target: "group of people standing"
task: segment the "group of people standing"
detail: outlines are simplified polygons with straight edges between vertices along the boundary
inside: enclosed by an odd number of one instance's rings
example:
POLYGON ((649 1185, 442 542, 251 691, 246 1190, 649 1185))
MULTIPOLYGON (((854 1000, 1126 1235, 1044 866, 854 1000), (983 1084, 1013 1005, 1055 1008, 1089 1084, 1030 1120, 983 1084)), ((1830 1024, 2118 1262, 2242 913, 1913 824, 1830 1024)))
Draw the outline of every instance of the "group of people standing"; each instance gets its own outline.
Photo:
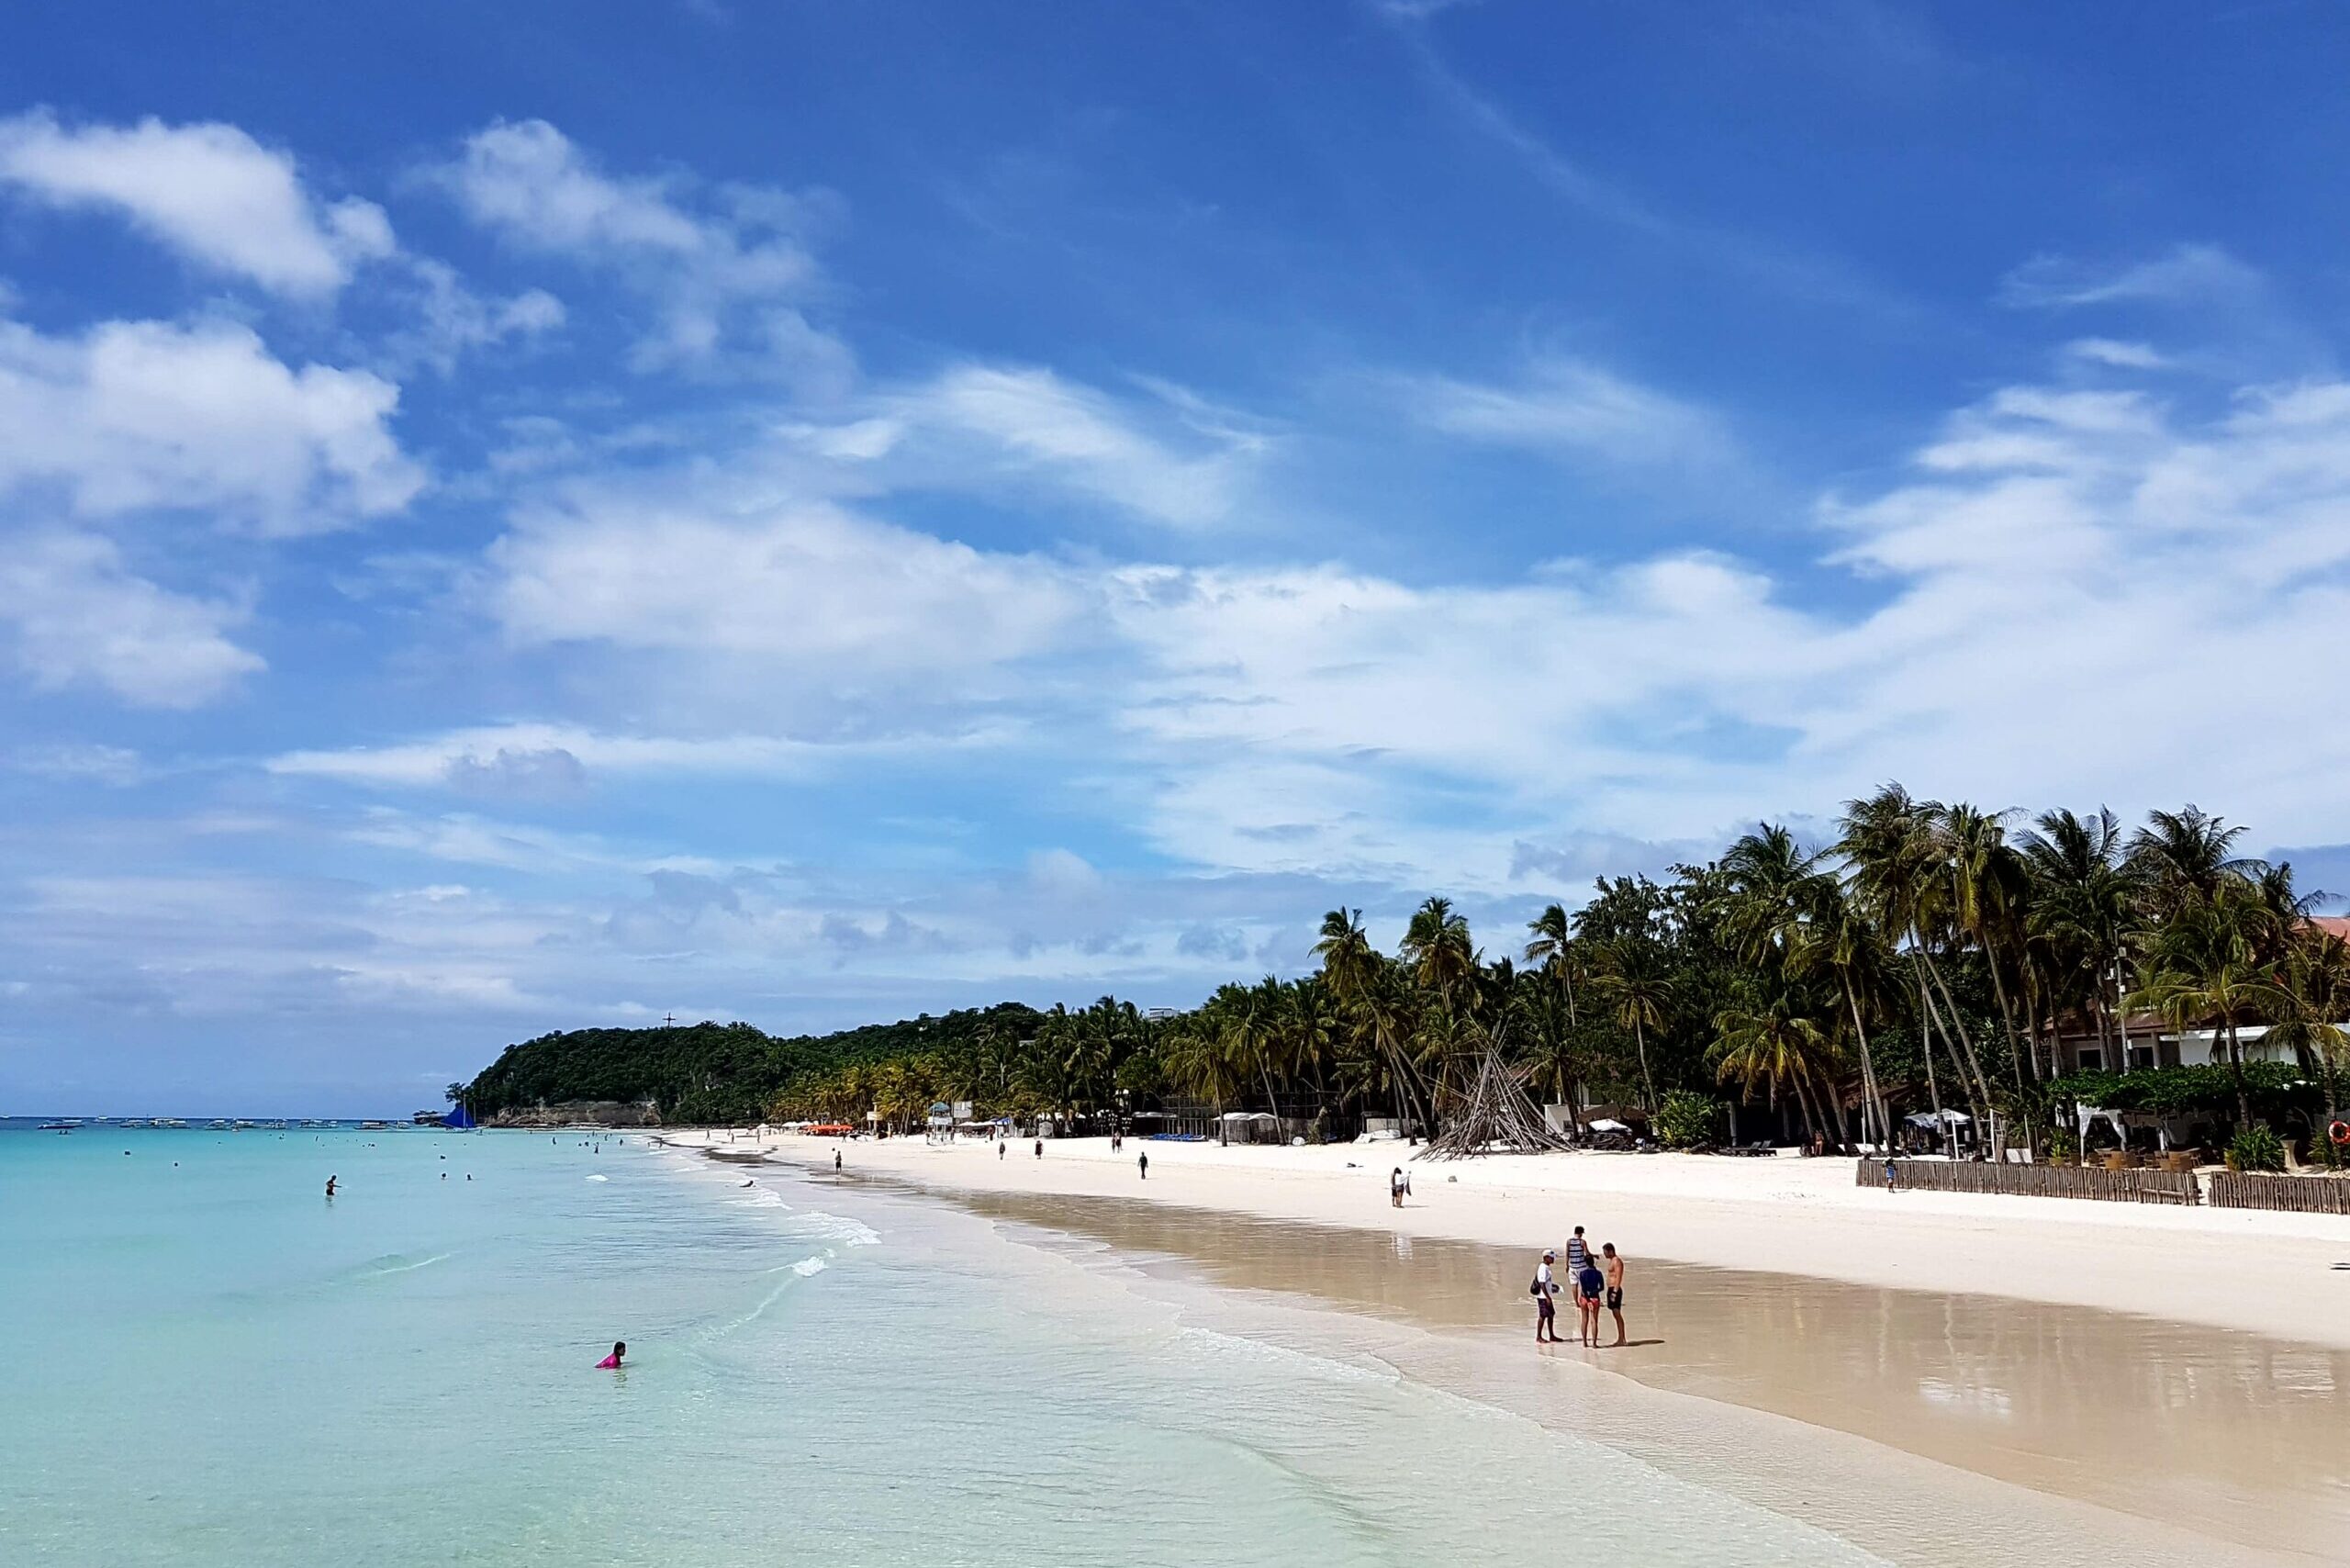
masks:
MULTIPOLYGON (((1579 1318, 1579 1343, 1588 1347, 1600 1347, 1600 1314, 1604 1309, 1613 1316, 1616 1337, 1609 1349, 1627 1344, 1627 1330, 1623 1315, 1625 1262, 1611 1241, 1595 1254, 1586 1240, 1584 1227, 1578 1224, 1566 1245, 1565 1289, 1572 1294, 1579 1318)), ((1552 1270, 1559 1256, 1554 1249, 1546 1249, 1528 1290, 1538 1303, 1537 1343, 1565 1343, 1556 1333, 1556 1298, 1562 1289, 1552 1270)))

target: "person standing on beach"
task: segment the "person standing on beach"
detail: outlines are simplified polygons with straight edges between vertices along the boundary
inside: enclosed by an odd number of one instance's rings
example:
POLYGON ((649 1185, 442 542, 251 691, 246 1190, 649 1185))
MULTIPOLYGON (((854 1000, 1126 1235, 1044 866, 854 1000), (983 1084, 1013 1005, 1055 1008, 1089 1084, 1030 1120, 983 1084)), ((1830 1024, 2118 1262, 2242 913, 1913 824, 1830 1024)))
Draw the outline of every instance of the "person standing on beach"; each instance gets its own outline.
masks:
POLYGON ((1576 1276, 1576 1293, 1582 1343, 1596 1349, 1604 1282, 1601 1271, 1586 1253, 1586 1261, 1576 1276))
POLYGON ((1583 1226, 1579 1225, 1573 1227, 1572 1234, 1564 1249, 1567 1274, 1571 1285, 1579 1281, 1583 1269, 1590 1263, 1590 1253, 1583 1226))
POLYGON ((1402 1168, 1393 1168, 1391 1176, 1391 1206, 1400 1209, 1403 1205, 1403 1200, 1405 1188, 1405 1181, 1402 1168))
POLYGON ((1551 1271, 1556 1252, 1546 1249, 1533 1281, 1533 1291, 1538 1302, 1538 1324, 1535 1338, 1538 1343, 1561 1343, 1555 1330, 1555 1297, 1559 1291, 1551 1271))
POLYGON ((1885 1187, 1888 1193, 1896 1192, 1897 1181, 1897 1166, 1895 1159, 1888 1155, 1884 1164, 1885 1187))
POLYGON ((843 1167, 843 1158, 842 1151, 836 1148, 834 1155, 834 1165, 835 1172, 839 1173, 843 1167))
POLYGON ((1035 1157, 1041 1159, 1043 1153, 1043 1142, 1040 1136, 1035 1140, 1034 1150, 1035 1157))
POLYGON ((1004 1159, 1008 1148, 1008 1145, 999 1140, 997 1145, 1000 1162, 1004 1159))
POLYGON ((1624 1346, 1627 1341, 1627 1330, 1622 1313, 1624 1289, 1625 1260, 1618 1255, 1614 1243, 1606 1243, 1602 1249, 1605 1261, 1605 1306, 1613 1316, 1617 1332, 1617 1338, 1612 1348, 1624 1346))
POLYGON ((1138 1155, 1138 1179, 1147 1180, 1148 1162, 1147 1149, 1138 1155))

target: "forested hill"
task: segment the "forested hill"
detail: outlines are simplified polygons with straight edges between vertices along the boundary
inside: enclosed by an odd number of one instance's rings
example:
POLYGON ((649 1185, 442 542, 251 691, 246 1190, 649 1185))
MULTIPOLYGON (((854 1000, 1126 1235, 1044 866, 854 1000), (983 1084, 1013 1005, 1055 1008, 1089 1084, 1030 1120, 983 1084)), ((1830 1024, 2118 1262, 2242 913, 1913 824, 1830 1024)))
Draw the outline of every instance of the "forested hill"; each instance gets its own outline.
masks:
POLYGON ((990 1033, 1004 1038, 1033 1032, 1039 1014, 1024 1005, 1009 1002, 819 1036, 777 1036, 742 1022, 640 1028, 595 1028, 553 1033, 509 1047, 464 1090, 464 1103, 476 1118, 487 1120, 502 1111, 577 1100, 655 1103, 666 1121, 711 1124, 756 1119, 777 1093, 796 1080, 851 1066, 925 1053, 968 1051, 990 1033))

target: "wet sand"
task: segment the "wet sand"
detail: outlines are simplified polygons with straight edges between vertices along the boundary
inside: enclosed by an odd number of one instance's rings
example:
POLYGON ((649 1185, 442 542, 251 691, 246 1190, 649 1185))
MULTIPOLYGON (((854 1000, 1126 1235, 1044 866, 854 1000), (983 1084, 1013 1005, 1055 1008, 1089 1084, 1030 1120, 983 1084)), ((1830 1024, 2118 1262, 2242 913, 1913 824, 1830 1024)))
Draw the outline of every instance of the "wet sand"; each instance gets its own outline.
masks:
MULTIPOLYGON (((1442 1348, 1424 1367, 1466 1393, 1588 1431, 1602 1408, 1543 1397, 1546 1361, 1617 1374, 1656 1390, 1788 1417, 1977 1475, 2200 1537, 2179 1560, 2221 1561, 2238 1542, 2256 1560, 2350 1561, 2350 1352, 2072 1306, 1845 1284, 1792 1276, 1630 1260, 1627 1349, 1536 1348, 1528 1285, 1537 1255, 1475 1243, 1318 1226, 1117 1200, 952 1192, 942 1194, 983 1216, 1091 1243, 1129 1267, 1142 1260, 1169 1279, 1189 1273, 1221 1290, 1298 1297, 1429 1331, 1442 1348)), ((1975 1540, 1973 1561, 2023 1559, 1975 1540)), ((1620 1417, 1620 1438, 1637 1446, 1642 1417, 1620 1417)), ((1896 1529, 1907 1540, 1928 1528, 1924 1509, 1896 1529)), ((2020 1546, 2004 1525, 1987 1526, 1991 1539, 2020 1546)), ((1751 1476, 1769 1473, 1751 1452, 1740 1460, 1751 1476)), ((1574 1336, 1572 1306, 1561 1307, 1562 1332, 1574 1336)))

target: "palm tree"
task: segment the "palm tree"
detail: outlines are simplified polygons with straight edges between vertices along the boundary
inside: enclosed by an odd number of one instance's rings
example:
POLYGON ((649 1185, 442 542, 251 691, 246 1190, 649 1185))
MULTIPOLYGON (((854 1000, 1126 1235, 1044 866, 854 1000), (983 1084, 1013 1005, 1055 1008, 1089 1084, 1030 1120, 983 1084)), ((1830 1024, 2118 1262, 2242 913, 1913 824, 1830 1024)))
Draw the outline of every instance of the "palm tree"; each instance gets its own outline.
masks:
POLYGON ((1805 950, 1809 964, 1823 967, 1834 976, 1854 1031, 1860 1055, 1864 1099, 1874 1110, 1879 1136, 1889 1148, 1894 1139, 1889 1109, 1874 1068, 1867 1019, 1887 1014, 1897 991, 1893 952, 1883 930, 1872 924, 1839 881, 1827 878, 1816 902, 1810 941, 1805 950))
POLYGON ((2316 1072, 2324 1087, 2326 1122, 2340 1120, 2339 1070, 2350 1054, 2350 1034, 2343 1025, 2350 1016, 2350 945, 2331 933, 2304 924, 2288 952, 2278 979, 2288 1002, 2284 1016, 2271 1027, 2268 1038, 2293 1048, 2305 1071, 2316 1072))
POLYGON ((1339 909, 1326 913, 1314 952, 1322 963, 1322 975, 1357 1041, 1381 1068, 1400 1120, 1417 1119, 1423 1132, 1433 1132, 1425 1096, 1404 1047, 1413 1032, 1411 1011, 1393 976, 1393 968, 1369 941, 1358 910, 1339 909))
POLYGON ((1465 1012, 1464 1003, 1472 998, 1480 963, 1465 917, 1454 912, 1449 900, 1433 895, 1414 911, 1398 953, 1421 988, 1432 993, 1448 1012, 1465 1012))
POLYGON ((1579 959, 1572 920, 1562 904, 1552 902, 1528 926, 1532 935, 1522 952, 1525 962, 1537 966, 1556 983, 1565 1001, 1569 1027, 1576 1022, 1574 980, 1579 959))
POLYGON ((1671 974, 1652 944, 1636 938, 1608 943, 1598 953, 1592 978, 1593 989, 1612 1006, 1618 1025, 1633 1033, 1647 1108, 1653 1114, 1658 1099, 1646 1047, 1646 1033, 1666 1028, 1673 1008, 1674 990, 1671 974))
POLYGON ((2032 890, 2025 924, 2029 944, 2041 960, 2050 1008, 2052 1073, 2061 1076, 2053 1025, 2057 1009, 2077 1005, 2097 1022, 2101 1042, 2110 1024, 2119 1025, 2121 1039, 2119 1067, 2128 1070, 2128 1017, 2114 1007, 2106 980, 2121 972, 2139 932, 2143 868, 2126 857, 2115 813, 2102 808, 2085 819, 2065 809, 2045 812, 2017 841, 2032 890))
POLYGON ((2006 840, 2005 823, 2013 812, 1985 812, 1963 801, 1945 807, 1940 825, 1947 856, 1952 891, 1950 913, 1953 926, 1973 939, 1983 954, 2009 1044, 2009 1053, 2017 1088, 2022 1089, 2022 1048, 2003 973, 2002 956, 2012 957, 2020 974, 2023 941, 2023 915, 2030 888, 2021 859, 2006 840))
POLYGON ((2159 919, 2195 901, 2210 901, 2225 884, 2255 879, 2266 868, 2262 861, 2236 855, 2234 846, 2244 832, 2243 825, 2232 825, 2190 803, 2177 812, 2154 811, 2129 840, 2128 854, 2152 913, 2159 919))
POLYGON ((2181 1035, 2208 1022, 2224 1045, 2237 1094, 2240 1126, 2254 1126, 2238 1030, 2242 1023, 2264 1017, 2289 1017, 2291 1002, 2257 950, 2269 921, 2255 897, 2244 884, 2221 881, 2210 898, 2193 897, 2143 939, 2145 977, 2135 1002, 2164 1015, 2181 1035))
POLYGON ((1814 1114, 1810 1091, 1830 1051, 1828 1038, 1815 1021, 1804 1012, 1793 991, 1784 989, 1762 1007, 1727 1010, 1715 1020, 1720 1035, 1718 1081, 1738 1081, 1749 1096, 1760 1086, 1774 1107, 1783 1088, 1796 1094, 1807 1133, 1814 1136, 1823 1130, 1814 1114))
POLYGON ((1203 1007, 1188 1026, 1176 1032, 1169 1040, 1167 1054, 1167 1070, 1169 1081, 1186 1092, 1213 1103, 1216 1107, 1219 1141, 1225 1141, 1223 1115, 1225 1104, 1237 1093, 1240 1076, 1225 1038, 1204 1015, 1209 1010, 1203 1007))
POLYGON ((1918 980, 1919 1011, 1930 1094, 1938 1118, 1942 1109, 1932 1070, 1931 1034, 1939 1030, 1978 1121, 1990 1099, 1988 1084, 1973 1052, 1972 1040, 1933 960, 1933 939, 1949 929, 1953 893, 1946 844, 1936 827, 1942 810, 1937 802, 1917 801, 1898 783, 1887 783, 1874 796, 1846 802, 1843 837, 1837 848, 1848 864, 1852 895, 1867 915, 1897 942, 1906 940, 1918 980), (1939 988, 1949 1009, 1948 1020, 1934 1007, 1931 991, 1939 988))

